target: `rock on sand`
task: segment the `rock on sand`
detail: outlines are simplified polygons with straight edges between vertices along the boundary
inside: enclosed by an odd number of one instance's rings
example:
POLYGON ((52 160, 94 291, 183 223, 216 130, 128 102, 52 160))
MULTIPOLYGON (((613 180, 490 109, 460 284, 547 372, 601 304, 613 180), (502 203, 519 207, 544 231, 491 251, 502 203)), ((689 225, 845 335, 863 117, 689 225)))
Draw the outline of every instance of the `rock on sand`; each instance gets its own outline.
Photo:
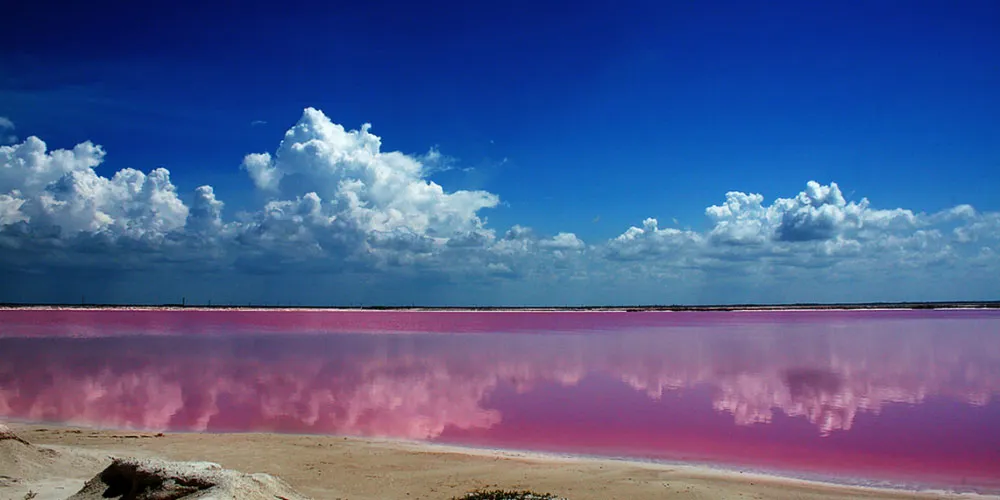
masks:
POLYGON ((266 474, 248 474, 224 469, 218 464, 207 462, 178 462, 150 459, 121 458, 114 460, 112 464, 92 479, 68 500, 102 500, 110 498, 124 500, 308 500, 279 478, 266 474))
POLYGON ((0 498, 24 498, 86 500, 304 500, 309 500, 295 491, 283 480, 267 474, 248 474, 224 469, 218 464, 206 462, 178 462, 152 459, 124 458, 109 459, 106 455, 67 448, 35 446, 15 434, 7 425, 0 423, 0 498), (107 464, 110 459, 110 464, 80 488, 80 484, 107 464))

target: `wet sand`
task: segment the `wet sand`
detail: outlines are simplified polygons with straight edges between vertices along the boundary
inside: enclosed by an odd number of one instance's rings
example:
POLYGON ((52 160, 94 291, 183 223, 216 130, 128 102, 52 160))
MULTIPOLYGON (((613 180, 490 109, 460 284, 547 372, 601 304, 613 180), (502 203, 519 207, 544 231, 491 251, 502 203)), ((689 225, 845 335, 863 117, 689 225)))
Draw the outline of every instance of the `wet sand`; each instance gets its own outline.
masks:
MULTIPOLYGON (((216 462, 227 468, 248 472, 263 472, 279 476, 300 492, 315 499, 448 499, 478 488, 528 489, 555 494, 572 500, 669 498, 674 499, 807 499, 1000 498, 996 496, 864 488, 697 467, 460 448, 409 442, 336 437, 271 434, 146 433, 11 423, 10 427, 22 438, 40 448, 56 450, 65 456, 91 458, 87 460, 63 460, 48 473, 0 487, 0 498, 22 498, 25 490, 42 493, 36 498, 64 498, 109 463, 108 455, 149 457, 216 462)), ((0 470, 0 476, 11 476, 11 471, 0 470)), ((0 456, 0 466, 10 463, 0 456)))

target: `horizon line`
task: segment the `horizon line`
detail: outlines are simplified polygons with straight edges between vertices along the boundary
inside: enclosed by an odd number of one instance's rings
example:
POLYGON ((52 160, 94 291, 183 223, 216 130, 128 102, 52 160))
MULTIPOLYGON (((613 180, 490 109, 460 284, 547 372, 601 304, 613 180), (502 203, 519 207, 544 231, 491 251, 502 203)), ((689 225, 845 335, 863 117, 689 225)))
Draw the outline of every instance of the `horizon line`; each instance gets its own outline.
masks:
POLYGON ((308 310, 383 311, 576 311, 668 312, 705 311, 830 310, 861 310, 884 309, 904 310, 925 309, 1000 309, 1000 300, 981 301, 931 301, 804 303, 759 303, 686 305, 682 304, 584 305, 548 306, 532 305, 498 305, 494 306, 456 305, 447 306, 437 305, 299 305, 263 304, 221 304, 203 303, 195 304, 186 302, 150 304, 128 303, 30 303, 8 302, 0 303, 0 309, 148 309, 175 310, 179 309, 200 310, 308 310))

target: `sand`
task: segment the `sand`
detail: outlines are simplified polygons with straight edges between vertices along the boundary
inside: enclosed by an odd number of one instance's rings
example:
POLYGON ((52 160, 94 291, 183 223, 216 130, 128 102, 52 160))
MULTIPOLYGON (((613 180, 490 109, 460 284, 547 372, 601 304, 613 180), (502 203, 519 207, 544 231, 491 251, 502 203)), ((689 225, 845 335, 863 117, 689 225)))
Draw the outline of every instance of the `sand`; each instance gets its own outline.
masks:
POLYGON ((804 500, 811 499, 994 498, 998 496, 870 489, 695 467, 584 458, 574 458, 504 451, 455 448, 407 442, 322 436, 267 434, 241 434, 149 433, 19 424, 9 424, 16 434, 33 445, 7 439, 0 450, 0 500, 23 499, 28 490, 38 493, 36 500, 67 498, 111 463, 110 455, 219 463, 223 467, 249 473, 265 473, 279 477, 300 493, 316 499, 448 499, 478 488, 528 489, 555 494, 572 500, 605 499, 757 499, 804 500))

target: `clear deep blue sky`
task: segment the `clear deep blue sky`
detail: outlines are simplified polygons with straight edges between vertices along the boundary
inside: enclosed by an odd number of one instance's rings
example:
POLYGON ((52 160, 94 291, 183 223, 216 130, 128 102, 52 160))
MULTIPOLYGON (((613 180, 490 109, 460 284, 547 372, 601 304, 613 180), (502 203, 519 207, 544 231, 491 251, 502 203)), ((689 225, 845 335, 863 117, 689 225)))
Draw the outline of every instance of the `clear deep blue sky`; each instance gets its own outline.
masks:
MULTIPOLYGON (((0 47, 0 115, 14 124, 18 141, 34 134, 55 150, 91 140, 109 153, 97 173, 109 177, 121 169, 167 167, 181 199, 191 207, 195 187, 210 183, 225 206, 223 220, 260 208, 268 198, 239 167, 246 153, 274 152, 285 133, 312 106, 349 130, 371 122, 384 150, 420 155, 435 147, 452 166, 430 177, 447 191, 478 189, 497 194, 503 203, 477 212, 500 237, 515 224, 530 226, 541 236, 570 231, 589 245, 601 245, 651 216, 666 226, 745 237, 748 226, 777 246, 763 253, 731 255, 726 247, 695 241, 689 263, 666 240, 629 247, 595 247, 581 266, 534 263, 535 268, 566 278, 621 275, 618 262, 643 257, 697 271, 706 290, 676 300, 725 300, 707 262, 754 265, 789 256, 818 278, 836 276, 834 255, 880 255, 888 248, 900 250, 891 261, 929 277, 933 270, 912 263, 915 254, 929 262, 996 262, 994 239, 1000 233, 1000 29, 1000 2, 992 0, 935 1, 489 2, 179 2, 16 2, 4 7, 4 42, 0 47), (881 215, 867 214, 868 225, 842 220, 785 217, 795 230, 773 224, 715 227, 704 209, 724 202, 728 190, 763 194, 767 202, 796 196, 811 181, 838 184, 849 202, 869 198, 872 207, 932 214, 965 203, 978 210, 963 234, 943 225, 929 236, 921 230, 953 219, 942 217, 896 224, 880 240, 867 231, 881 215), (838 247, 795 246, 801 236, 838 247)), ((538 251, 579 247, 567 237, 538 244, 538 251)), ((695 280, 653 270, 655 263, 634 275, 669 276, 692 288, 695 280)), ((529 276, 497 260, 490 269, 507 276, 529 276)), ((489 247, 485 259, 504 259, 508 250, 489 247)), ((39 210, 40 202, 28 201, 21 210, 39 210)), ((951 281, 959 291, 963 280, 955 270, 951 281)), ((242 263, 244 239, 232 257, 242 263)), ((652 281, 649 290, 661 290, 665 281, 652 281)), ((871 262, 852 260, 859 270, 871 262)))
POLYGON ((420 154, 435 145, 473 173, 456 169, 435 178, 449 188, 477 187, 497 192, 508 205, 487 214, 495 225, 529 222, 539 230, 568 230, 584 237, 609 237, 651 215, 700 228, 704 207, 720 202, 726 190, 761 192, 769 199, 796 194, 807 180, 837 181, 845 191, 883 206, 933 211, 962 202, 990 210, 1000 207, 1000 4, 994 1, 702 2, 492 2, 367 2, 261 3, 223 7, 184 2, 65 4, 21 2, 7 6, 0 78, 0 113, 17 122, 19 135, 38 134, 53 147, 67 147, 89 138, 109 150, 105 169, 168 167, 181 189, 207 182, 235 209, 251 184, 237 169, 244 153, 272 150, 305 106, 315 106, 349 129, 370 121, 388 149, 420 154))

